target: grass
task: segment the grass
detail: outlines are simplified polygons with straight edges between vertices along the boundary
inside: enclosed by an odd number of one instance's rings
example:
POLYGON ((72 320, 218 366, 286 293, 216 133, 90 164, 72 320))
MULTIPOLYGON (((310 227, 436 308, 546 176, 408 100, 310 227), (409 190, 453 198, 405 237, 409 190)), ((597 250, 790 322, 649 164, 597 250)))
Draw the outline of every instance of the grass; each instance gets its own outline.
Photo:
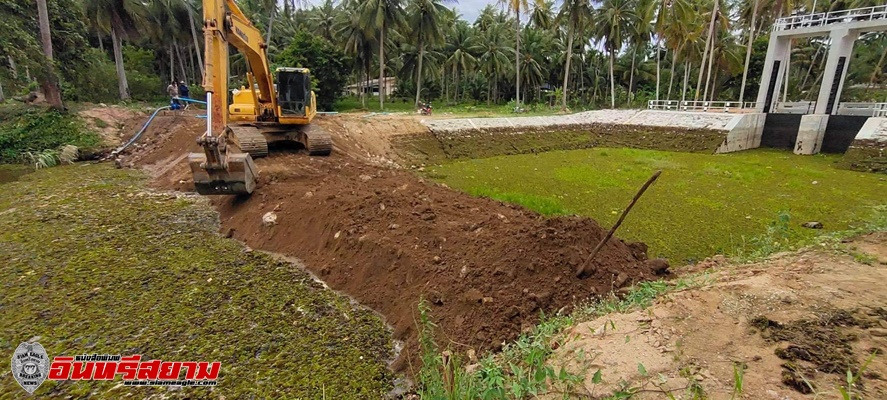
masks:
POLYGON ((663 169, 662 177, 645 194, 616 233, 620 238, 647 242, 651 255, 670 258, 673 263, 690 262, 716 254, 750 257, 758 253, 765 244, 773 247, 766 252, 780 251, 805 244, 818 235, 848 230, 866 223, 872 207, 885 203, 883 193, 887 193, 887 185, 882 176, 834 168, 840 157, 830 155, 798 156, 785 152, 764 149, 721 155, 630 149, 596 148, 590 149, 507 156, 453 162, 425 169, 427 174, 452 187, 471 193, 520 204, 548 215, 576 213, 594 218, 606 228, 612 225, 642 183, 657 169, 663 169), (824 226, 823 230, 801 228, 800 223, 819 220, 824 226))
MULTIPOLYGON (((478 361, 474 369, 465 369, 464 362, 453 350, 440 348, 434 339, 436 327, 431 321, 427 305, 421 301, 419 308, 419 327, 423 365, 419 375, 418 391, 422 399, 474 399, 533 398, 542 393, 560 393, 568 397, 584 380, 584 375, 567 372, 563 365, 551 366, 550 357, 562 340, 561 334, 566 327, 612 313, 622 313, 649 307, 654 299, 666 293, 697 286, 706 282, 707 275, 698 275, 667 281, 642 282, 634 286, 622 298, 612 295, 591 301, 577 306, 576 311, 569 315, 542 316, 540 323, 529 332, 521 335, 516 341, 505 346, 501 353, 489 355, 478 361)), ((602 373, 598 369, 593 378, 593 383, 600 383, 602 373)), ((638 364, 639 371, 645 368, 638 364)))
MULTIPOLYGON (((39 397, 74 398, 280 398, 380 398, 392 387, 386 361, 392 356, 390 339, 382 320, 373 312, 353 306, 347 298, 325 289, 297 266, 245 249, 239 242, 217 236, 217 217, 204 199, 143 191, 141 173, 104 164, 63 166, 35 171, 3 185, 0 197, 0 292, 0 353, 9 355, 18 344, 36 336, 51 356, 84 354, 142 354, 144 358, 177 361, 221 361, 222 370, 218 387, 182 389, 115 387, 119 382, 45 382, 36 393, 39 397)), ((6 376, 0 380, 0 399, 24 397, 24 392, 9 375, 10 357, 0 357, 0 369, 6 376)))

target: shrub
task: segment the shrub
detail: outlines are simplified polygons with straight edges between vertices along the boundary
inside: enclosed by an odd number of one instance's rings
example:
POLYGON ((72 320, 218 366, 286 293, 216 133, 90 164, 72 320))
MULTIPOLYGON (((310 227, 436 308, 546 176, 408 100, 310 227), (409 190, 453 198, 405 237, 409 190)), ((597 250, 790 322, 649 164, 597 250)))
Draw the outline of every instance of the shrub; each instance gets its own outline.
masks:
POLYGON ((83 149, 96 148, 100 143, 100 138, 96 133, 87 131, 84 123, 74 114, 64 113, 46 108, 22 106, 0 106, 0 153, 0 163, 13 163, 22 161, 26 154, 44 154, 48 149, 53 154, 57 154, 60 149, 67 145, 71 145, 83 149))

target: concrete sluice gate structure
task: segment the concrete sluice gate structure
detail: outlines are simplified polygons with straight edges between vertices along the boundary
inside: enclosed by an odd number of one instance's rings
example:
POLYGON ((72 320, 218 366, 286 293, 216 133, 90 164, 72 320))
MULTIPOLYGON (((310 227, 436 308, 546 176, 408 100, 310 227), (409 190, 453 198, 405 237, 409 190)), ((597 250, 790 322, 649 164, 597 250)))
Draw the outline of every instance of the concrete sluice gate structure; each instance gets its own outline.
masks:
POLYGON ((649 102, 648 110, 599 110, 566 115, 527 117, 475 118, 426 120, 422 121, 439 141, 479 140, 487 135, 555 134, 565 132, 584 132, 590 137, 577 140, 579 146, 624 143, 617 140, 598 140, 606 136, 611 139, 633 137, 632 147, 663 149, 656 144, 644 144, 658 139, 655 135, 671 136, 673 148, 726 153, 762 147, 789 149, 796 154, 807 155, 821 152, 853 154, 852 169, 887 172, 887 103, 840 103, 840 97, 854 43, 865 32, 887 31, 887 5, 858 9, 787 17, 778 20, 771 34, 757 101, 745 103, 736 102, 686 101, 662 100, 649 102), (792 39, 827 35, 831 40, 821 87, 816 101, 798 102, 779 102, 788 66, 792 39), (706 140, 706 145, 699 147, 698 140, 706 140))
POLYGON ((840 99, 855 42, 863 33, 887 31, 887 5, 824 13, 791 16, 777 20, 771 33, 757 100, 753 103, 721 102, 650 101, 649 109, 665 110, 739 113, 719 152, 730 152, 759 147, 791 149, 795 154, 844 153, 854 148, 877 149, 877 157, 887 157, 887 103, 841 103, 840 99), (827 37, 830 43, 820 88, 815 101, 785 102, 779 100, 790 60, 792 38, 827 37))

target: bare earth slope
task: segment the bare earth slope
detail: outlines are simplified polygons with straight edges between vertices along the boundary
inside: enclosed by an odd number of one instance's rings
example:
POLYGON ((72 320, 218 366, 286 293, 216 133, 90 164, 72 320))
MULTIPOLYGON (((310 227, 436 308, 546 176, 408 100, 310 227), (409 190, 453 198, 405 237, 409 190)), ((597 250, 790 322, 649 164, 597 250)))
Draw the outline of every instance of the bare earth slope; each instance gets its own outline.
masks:
MULTIPOLYGON (((348 124, 361 123, 345 119, 340 132, 331 128, 337 152, 328 157, 309 157, 301 153, 277 152, 256 162, 260 172, 260 187, 249 198, 219 197, 214 200, 221 215, 222 230, 254 248, 282 253, 302 259, 308 268, 335 289, 340 290, 384 315, 395 330, 395 338, 406 341, 406 349, 394 368, 405 371, 418 358, 415 326, 417 303, 422 297, 430 302, 437 323, 454 345, 479 350, 495 349, 536 322, 541 312, 553 313, 579 300, 654 277, 655 271, 646 261, 645 246, 612 239, 597 257, 590 277, 578 280, 572 272, 605 233, 593 220, 582 218, 545 218, 524 209, 487 199, 479 199, 425 181, 406 171, 377 166, 359 151, 371 154, 383 144, 365 144, 355 132, 375 132, 369 129, 348 130, 348 124), (276 214, 276 223, 263 224, 266 213, 276 214)), ((121 161, 148 169, 160 188, 188 190, 191 184, 183 153, 195 148, 194 139, 200 133, 202 121, 183 118, 151 134, 147 145, 121 161)))
POLYGON ((704 278, 703 286, 664 296, 648 309, 627 314, 613 314, 576 325, 565 333, 565 342, 557 351, 554 363, 575 371, 590 371, 579 392, 599 396, 630 388, 643 389, 636 398, 663 398, 665 390, 678 397, 701 391, 709 398, 731 398, 734 388, 736 368, 744 370, 742 399, 790 399, 841 398, 838 387, 846 385, 848 368, 855 375, 872 354, 876 354, 852 391, 865 399, 887 399, 887 358, 882 354, 887 347, 887 293, 887 232, 861 237, 846 246, 844 254, 823 250, 807 250, 797 253, 777 255, 763 262, 749 265, 705 264, 699 268, 714 267, 717 272, 704 278), (602 371, 599 385, 592 382, 596 370, 602 371), (643 365, 646 376, 641 373, 639 365, 643 365))

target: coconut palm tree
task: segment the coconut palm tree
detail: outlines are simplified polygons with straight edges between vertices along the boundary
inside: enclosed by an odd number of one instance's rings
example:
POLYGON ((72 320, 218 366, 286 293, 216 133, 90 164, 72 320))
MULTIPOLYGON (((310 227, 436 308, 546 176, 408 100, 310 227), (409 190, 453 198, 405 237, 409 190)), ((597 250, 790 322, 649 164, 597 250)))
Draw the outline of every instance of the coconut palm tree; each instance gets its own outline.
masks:
POLYGON ((337 10, 334 4, 333 0, 325 0, 323 4, 319 7, 312 9, 312 14, 309 19, 313 26, 314 33, 332 42, 334 41, 333 34, 337 10))
POLYGON ((480 53, 480 65, 483 72, 489 77, 488 84, 487 104, 490 105, 490 98, 495 96, 498 101, 498 81, 504 74, 508 68, 509 59, 508 55, 509 51, 509 47, 505 38, 505 26, 500 24, 491 24, 484 33, 480 53))
MULTIPOLYGON (((645 49, 650 40, 653 33, 654 26, 652 25, 655 15, 655 3, 650 0, 640 0, 636 2, 636 23, 630 26, 629 33, 629 47, 631 55, 631 62, 627 102, 630 104, 633 98, 634 90, 637 55, 638 51, 643 48, 645 49)), ((657 52, 656 57, 659 58, 657 46, 657 52)))
POLYGON ((423 61, 426 49, 426 45, 435 46, 440 44, 444 41, 442 25, 440 24, 442 15, 446 12, 446 8, 437 0, 412 0, 408 8, 408 26, 412 26, 411 36, 416 39, 416 45, 418 49, 418 60, 415 101, 415 106, 418 107, 421 95, 423 75, 423 61))
POLYGON ((334 30, 338 39, 344 46, 345 53, 349 55, 354 61, 355 74, 358 76, 358 88, 360 95, 362 107, 366 109, 366 89, 361 86, 369 80, 370 66, 373 59, 371 38, 361 26, 359 10, 359 3, 354 2, 346 4, 339 20, 337 20, 334 30))
POLYGON ((592 3, 588 0, 564 0, 557 16, 557 22, 565 25, 567 32, 567 55, 565 63, 563 83, 562 110, 566 110, 567 106, 569 77, 571 69, 571 62, 573 54, 573 44, 575 35, 591 17, 592 13, 591 7, 592 3))
POLYGON ((454 98, 457 103, 460 101, 459 91, 461 86, 461 74, 473 67, 476 61, 475 54, 480 53, 482 48, 479 43, 472 29, 466 22, 459 20, 450 34, 450 38, 447 42, 446 47, 446 53, 451 55, 447 61, 447 65, 451 66, 455 77, 455 93, 454 98))
POLYGON ((126 100, 130 98, 129 89, 124 66, 122 51, 122 41, 127 38, 134 37, 138 34, 139 30, 145 26, 147 10, 144 2, 137 0, 84 0, 84 10, 88 20, 105 34, 110 34, 112 41, 113 51, 118 78, 118 87, 121 100, 126 100))
POLYGON ((746 54, 745 59, 739 99, 740 106, 743 106, 747 77, 751 56, 752 47, 755 35, 755 28, 760 2, 760 0, 754 0, 753 2, 751 19, 749 23, 749 27, 747 31, 747 35, 746 54))
POLYGON ((386 33, 388 29, 397 28, 402 24, 404 17, 404 11, 400 0, 369 0, 363 3, 360 14, 360 25, 368 34, 372 38, 377 40, 379 63, 379 93, 380 109, 384 109, 384 104, 385 60, 386 33))
POLYGON ((615 90, 614 67, 616 52, 620 50, 626 39, 628 38, 630 27, 638 22, 638 16, 635 9, 635 4, 629 0, 604 0, 600 8, 595 11, 593 19, 596 37, 602 40, 604 47, 609 53, 610 86, 611 96, 611 107, 615 109, 615 90))
POLYGON ((547 30, 552 28, 553 24, 552 11, 553 3, 549 1, 541 0, 533 3, 532 10, 530 14, 530 25, 538 29, 547 30))
MULTIPOLYGON (((520 20, 522 9, 526 10, 528 8, 528 4, 527 0, 499 0, 500 3, 506 5, 509 10, 514 12, 515 16, 515 45, 514 49, 515 55, 515 100, 516 108, 520 109, 520 46, 521 24, 520 20)), ((535 0, 539 2, 543 0, 535 0)))
POLYGON ((43 50, 44 59, 42 60, 44 72, 44 76, 41 84, 45 98, 52 107, 59 109, 63 108, 60 91, 54 65, 52 41, 46 0, 37 0, 38 17, 40 38, 43 50))

